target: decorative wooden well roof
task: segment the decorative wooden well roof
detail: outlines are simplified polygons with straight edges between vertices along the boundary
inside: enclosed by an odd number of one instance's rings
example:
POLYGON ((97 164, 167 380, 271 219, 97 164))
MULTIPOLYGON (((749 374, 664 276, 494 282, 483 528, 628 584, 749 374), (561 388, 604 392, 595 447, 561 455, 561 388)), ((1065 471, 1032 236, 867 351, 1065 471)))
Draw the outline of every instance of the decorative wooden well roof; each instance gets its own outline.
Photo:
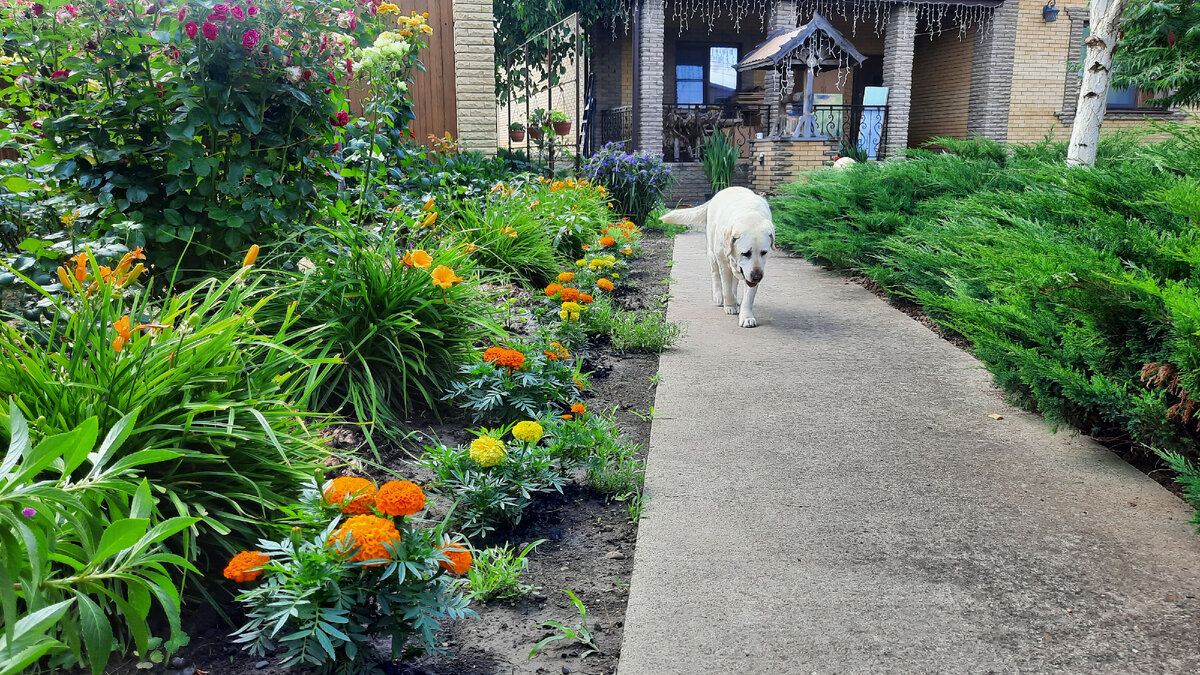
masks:
POLYGON ((769 35, 764 42, 749 52, 735 67, 737 71, 742 72, 750 70, 775 68, 780 63, 799 50, 810 48, 809 40, 814 36, 824 36, 822 47, 835 47, 854 60, 856 66, 866 59, 854 46, 821 15, 815 14, 808 23, 794 28, 778 30, 769 35))

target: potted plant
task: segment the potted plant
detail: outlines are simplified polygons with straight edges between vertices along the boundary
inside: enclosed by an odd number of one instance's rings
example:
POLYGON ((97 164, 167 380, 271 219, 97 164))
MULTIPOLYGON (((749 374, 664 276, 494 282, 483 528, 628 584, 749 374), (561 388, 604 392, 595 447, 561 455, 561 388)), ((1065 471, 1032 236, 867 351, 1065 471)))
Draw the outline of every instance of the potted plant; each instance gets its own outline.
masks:
POLYGON ((514 142, 520 142, 524 141, 525 133, 525 128, 524 124, 517 122, 513 122, 509 127, 510 140, 514 142))
POLYGON ((541 141, 544 137, 545 133, 549 127, 548 119, 549 113, 545 110, 541 108, 536 108, 530 115, 527 121, 528 132, 531 139, 541 141))
POLYGON ((553 130, 556 135, 565 135, 569 133, 571 128, 572 123, 563 111, 550 111, 548 120, 552 126, 553 130))
POLYGON ((738 156, 738 150, 725 133, 718 129, 701 141, 701 162, 706 177, 714 194, 730 186, 733 178, 734 169, 738 156))

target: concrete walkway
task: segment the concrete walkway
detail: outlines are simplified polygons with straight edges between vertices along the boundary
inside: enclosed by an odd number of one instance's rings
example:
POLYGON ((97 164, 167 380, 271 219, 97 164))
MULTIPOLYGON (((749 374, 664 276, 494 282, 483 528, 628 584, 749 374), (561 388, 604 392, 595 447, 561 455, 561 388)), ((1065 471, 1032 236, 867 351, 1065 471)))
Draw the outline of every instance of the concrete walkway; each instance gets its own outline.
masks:
POLYGON ((1200 544, 1186 504, 1106 450, 1085 438, 1050 433, 1044 419, 1006 405, 980 363, 857 286, 795 258, 772 258, 755 306, 760 328, 744 330, 712 304, 702 233, 677 238, 669 317, 690 327, 685 342, 662 357, 646 482, 650 501, 640 526, 619 675, 858 673, 1200 673, 1200 544))

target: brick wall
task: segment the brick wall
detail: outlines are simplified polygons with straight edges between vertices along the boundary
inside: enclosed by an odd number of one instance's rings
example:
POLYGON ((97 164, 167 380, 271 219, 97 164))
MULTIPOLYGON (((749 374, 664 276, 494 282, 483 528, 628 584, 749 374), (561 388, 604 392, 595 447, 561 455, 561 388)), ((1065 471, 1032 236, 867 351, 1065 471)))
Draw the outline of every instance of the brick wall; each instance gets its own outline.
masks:
POLYGON ((1009 0, 993 11, 989 29, 982 32, 976 31, 969 94, 967 133, 1002 142, 1007 139, 1012 86, 1013 60, 1016 43, 1017 19, 1019 8, 1019 0, 1009 0))
MULTIPOLYGON (((665 196, 665 203, 670 207, 675 207, 682 204, 699 204, 706 200, 707 195, 711 193, 711 187, 703 171, 702 165, 696 162, 669 163, 672 175, 672 187, 665 196)), ((752 187, 750 178, 752 171, 750 163, 737 163, 735 167, 732 186, 752 187)))
POLYGON ((752 142, 754 159, 751 163, 750 178, 751 188, 761 194, 774 194, 780 186, 794 181, 799 173, 805 171, 830 165, 833 158, 837 153, 837 143, 828 141, 756 140, 752 142), (761 155, 762 161, 757 160, 761 155))
POLYGON ((453 0, 454 24, 454 45, 458 132, 463 150, 478 150, 490 155, 496 152, 498 137, 496 121, 497 109, 495 86, 493 10, 492 0, 453 0))
POLYGON ((949 136, 966 139, 968 123, 968 113, 975 46, 975 30, 971 29, 963 36, 956 30, 950 30, 933 37, 923 36, 916 38, 912 80, 912 105, 910 113, 908 145, 918 147, 933 136, 949 136))
POLYGON ((908 132, 912 94, 912 70, 915 42, 917 8, 912 5, 896 5, 891 7, 884 40, 883 85, 888 88, 887 156, 899 156, 908 145, 908 132))

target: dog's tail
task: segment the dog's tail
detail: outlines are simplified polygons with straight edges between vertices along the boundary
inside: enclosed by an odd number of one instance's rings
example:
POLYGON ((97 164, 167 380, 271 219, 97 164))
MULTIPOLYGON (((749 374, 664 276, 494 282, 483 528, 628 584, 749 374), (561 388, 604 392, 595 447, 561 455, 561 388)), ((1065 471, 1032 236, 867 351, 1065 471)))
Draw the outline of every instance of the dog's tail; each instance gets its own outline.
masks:
POLYGON ((709 202, 695 207, 684 209, 678 209, 670 211, 662 215, 660 219, 663 223, 667 223, 694 226, 701 226, 706 224, 709 202))

